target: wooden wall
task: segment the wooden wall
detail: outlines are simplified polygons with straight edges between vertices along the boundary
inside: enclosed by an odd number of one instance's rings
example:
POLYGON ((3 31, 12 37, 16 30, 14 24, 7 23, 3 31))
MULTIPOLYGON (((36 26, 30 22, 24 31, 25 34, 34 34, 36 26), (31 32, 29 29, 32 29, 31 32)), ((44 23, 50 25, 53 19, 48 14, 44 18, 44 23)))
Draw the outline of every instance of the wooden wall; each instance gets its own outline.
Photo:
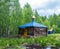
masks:
POLYGON ((18 34, 23 35, 24 33, 27 33, 27 35, 36 36, 40 36, 47 35, 47 28, 43 28, 35 27, 26 27, 28 28, 26 28, 21 29, 20 27, 19 32, 20 33, 18 34), (25 32, 25 31, 26 31, 27 32, 25 32))

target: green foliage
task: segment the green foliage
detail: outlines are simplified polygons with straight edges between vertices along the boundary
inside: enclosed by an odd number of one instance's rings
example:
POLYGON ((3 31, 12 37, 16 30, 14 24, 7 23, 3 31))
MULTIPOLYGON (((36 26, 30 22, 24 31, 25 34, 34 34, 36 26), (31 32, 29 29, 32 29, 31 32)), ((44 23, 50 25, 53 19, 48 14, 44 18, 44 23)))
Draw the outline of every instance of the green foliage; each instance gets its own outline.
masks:
POLYGON ((36 22, 41 23, 49 27, 47 28, 50 29, 52 27, 54 30, 56 34, 58 32, 59 34, 60 30, 60 15, 58 15, 54 14, 48 17, 48 18, 45 16, 39 16, 38 12, 36 10, 34 13, 31 7, 28 3, 22 8, 20 7, 19 0, 0 0, 0 34, 6 36, 16 36, 18 33, 18 26, 25 24, 32 21, 32 15, 35 14, 36 18, 36 22))
POLYGON ((23 8, 24 12, 23 15, 24 13, 24 19, 25 17, 24 22, 25 23, 31 22, 32 18, 32 13, 33 15, 32 9, 28 3, 24 6, 24 10, 23 8), (28 20, 28 21, 27 22, 27 20, 28 20))
POLYGON ((51 35, 39 37, 26 38, 0 38, 0 46, 9 47, 10 46, 17 47, 21 46, 25 44, 39 44, 41 46, 49 46, 56 47, 60 47, 60 37, 59 39, 60 35, 60 34, 51 34, 51 35))

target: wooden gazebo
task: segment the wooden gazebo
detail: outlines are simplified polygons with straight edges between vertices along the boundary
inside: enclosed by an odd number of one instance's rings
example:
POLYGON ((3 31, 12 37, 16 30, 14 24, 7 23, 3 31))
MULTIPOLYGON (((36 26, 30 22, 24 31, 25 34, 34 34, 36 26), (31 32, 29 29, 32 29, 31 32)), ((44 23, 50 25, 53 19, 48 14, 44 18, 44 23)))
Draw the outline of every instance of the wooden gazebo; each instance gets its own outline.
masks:
POLYGON ((42 36, 47 35, 47 26, 45 26, 34 21, 35 17, 33 15, 32 22, 28 23, 18 27, 19 31, 18 35, 21 36, 25 36, 23 37, 30 36, 40 36, 44 35, 42 36))

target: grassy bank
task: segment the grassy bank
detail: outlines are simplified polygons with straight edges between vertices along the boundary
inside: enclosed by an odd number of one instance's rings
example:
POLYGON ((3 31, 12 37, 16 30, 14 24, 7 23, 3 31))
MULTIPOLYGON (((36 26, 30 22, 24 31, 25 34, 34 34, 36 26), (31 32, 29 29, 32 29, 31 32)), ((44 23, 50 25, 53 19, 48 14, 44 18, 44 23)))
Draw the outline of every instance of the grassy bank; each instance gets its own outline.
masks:
POLYGON ((49 35, 46 37, 47 36, 39 37, 27 38, 0 38, 0 46, 6 47, 11 46, 16 46, 14 47, 19 46, 23 44, 39 44, 41 46, 49 46, 47 45, 55 47, 57 47, 55 46, 60 47, 60 34, 51 34, 49 35))

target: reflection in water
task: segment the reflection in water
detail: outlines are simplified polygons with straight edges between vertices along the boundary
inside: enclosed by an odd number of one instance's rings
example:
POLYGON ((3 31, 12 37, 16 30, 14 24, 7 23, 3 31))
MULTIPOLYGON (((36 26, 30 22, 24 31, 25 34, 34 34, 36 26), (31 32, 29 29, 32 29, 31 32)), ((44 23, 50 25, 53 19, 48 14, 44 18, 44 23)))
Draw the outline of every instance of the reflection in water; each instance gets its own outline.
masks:
MULTIPOLYGON (((16 47, 7 47, 4 49, 31 49, 30 47, 20 46, 16 47)), ((51 48, 50 46, 48 47, 44 47, 46 48, 41 47, 43 48, 39 48, 37 49, 55 49, 60 49, 60 48, 54 48, 56 47, 51 48)), ((32 48, 34 49, 38 48, 32 48)))
POLYGON ((50 45, 49 47, 45 48, 47 49, 51 49, 50 45))

